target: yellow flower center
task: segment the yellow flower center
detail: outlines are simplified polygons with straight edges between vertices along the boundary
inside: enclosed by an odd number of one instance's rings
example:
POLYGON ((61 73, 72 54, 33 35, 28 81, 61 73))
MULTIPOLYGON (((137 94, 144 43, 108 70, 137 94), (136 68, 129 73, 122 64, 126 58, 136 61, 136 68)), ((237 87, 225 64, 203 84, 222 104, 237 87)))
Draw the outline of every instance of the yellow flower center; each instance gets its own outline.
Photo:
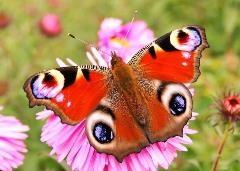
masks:
POLYGON ((123 47, 129 47, 129 43, 126 39, 122 39, 117 37, 114 37, 110 39, 110 41, 111 43, 119 45, 123 47))

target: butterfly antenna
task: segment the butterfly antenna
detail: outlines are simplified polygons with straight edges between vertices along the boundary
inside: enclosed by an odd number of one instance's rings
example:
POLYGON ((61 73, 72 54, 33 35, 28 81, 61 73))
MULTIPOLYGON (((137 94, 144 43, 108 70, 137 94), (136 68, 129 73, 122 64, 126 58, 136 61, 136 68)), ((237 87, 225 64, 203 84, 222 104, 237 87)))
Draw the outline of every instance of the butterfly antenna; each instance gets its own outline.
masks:
POLYGON ((133 15, 132 20, 131 20, 129 29, 127 31, 126 35, 124 36, 124 40, 126 40, 128 36, 131 31, 133 23, 135 19, 136 15, 138 12, 138 10, 135 10, 133 15))
POLYGON ((88 42, 79 38, 74 35, 70 33, 68 33, 68 37, 69 35, 70 37, 79 41, 86 45, 94 48, 106 55, 111 56, 111 54, 109 54, 101 50, 97 47, 95 47, 95 45, 88 42))

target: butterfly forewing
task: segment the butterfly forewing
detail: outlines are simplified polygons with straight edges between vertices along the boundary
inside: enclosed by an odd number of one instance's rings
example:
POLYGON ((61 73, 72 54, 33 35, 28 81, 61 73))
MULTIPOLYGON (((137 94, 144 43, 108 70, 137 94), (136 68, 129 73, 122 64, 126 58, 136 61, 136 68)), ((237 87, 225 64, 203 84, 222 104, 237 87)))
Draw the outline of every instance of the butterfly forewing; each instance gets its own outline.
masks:
POLYGON ((64 67, 41 72, 32 76, 25 82, 24 89, 29 99, 31 107, 35 105, 43 105, 52 110, 59 115, 63 123, 72 124, 78 123, 84 119, 98 104, 102 98, 106 95, 107 89, 107 68, 100 68, 96 66, 85 66, 83 67, 73 66, 71 67, 64 67))
POLYGON ((208 45, 206 38, 204 29, 200 27, 196 26, 186 26, 168 33, 161 37, 157 39, 142 49, 129 61, 129 64, 133 66, 137 66, 141 67, 144 72, 151 78, 166 81, 178 82, 183 83, 192 82, 196 81, 200 73, 199 69, 201 53, 208 45))

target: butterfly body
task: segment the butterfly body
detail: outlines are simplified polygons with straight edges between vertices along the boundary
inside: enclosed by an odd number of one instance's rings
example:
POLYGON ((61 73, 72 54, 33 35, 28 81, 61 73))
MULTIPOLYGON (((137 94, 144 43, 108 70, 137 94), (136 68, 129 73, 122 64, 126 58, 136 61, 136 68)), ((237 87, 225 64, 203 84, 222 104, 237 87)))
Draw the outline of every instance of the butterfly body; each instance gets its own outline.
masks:
POLYGON ((32 76, 25 82, 24 89, 30 102, 30 106, 39 105, 43 105, 52 110, 60 117, 63 123, 73 125, 77 124, 85 120, 86 128, 86 134, 90 143, 97 151, 114 155, 121 162, 125 156, 134 152, 138 152, 145 147, 153 143, 161 141, 165 141, 174 136, 182 136, 184 127, 192 115, 192 96, 189 90, 184 84, 196 81, 200 73, 199 69, 201 52, 204 48, 208 47, 204 30, 197 26, 186 26, 170 32, 150 43, 136 53, 128 63, 124 63, 122 58, 113 53, 110 68, 92 65, 65 67, 44 71, 36 74, 32 76))
POLYGON ((117 61, 112 67, 111 71, 112 73, 115 85, 120 92, 118 93, 122 94, 123 98, 127 105, 127 107, 131 114, 137 122, 143 126, 146 124, 147 116, 149 112, 148 111, 146 103, 146 99, 145 99, 143 94, 141 91, 137 82, 136 73, 131 66, 127 64, 122 61, 121 57, 117 57, 115 53, 112 57, 112 61, 117 61))

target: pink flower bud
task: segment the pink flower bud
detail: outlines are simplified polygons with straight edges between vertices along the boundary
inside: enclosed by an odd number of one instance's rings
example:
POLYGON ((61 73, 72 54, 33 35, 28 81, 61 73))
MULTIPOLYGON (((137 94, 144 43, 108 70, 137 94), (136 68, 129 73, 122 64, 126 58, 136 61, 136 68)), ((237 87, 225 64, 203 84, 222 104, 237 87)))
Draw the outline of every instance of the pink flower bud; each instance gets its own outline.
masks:
POLYGON ((53 37, 59 35, 61 33, 62 29, 61 22, 58 16, 54 14, 48 14, 44 16, 40 21, 39 25, 40 29, 42 32, 44 34, 49 37, 53 37))

